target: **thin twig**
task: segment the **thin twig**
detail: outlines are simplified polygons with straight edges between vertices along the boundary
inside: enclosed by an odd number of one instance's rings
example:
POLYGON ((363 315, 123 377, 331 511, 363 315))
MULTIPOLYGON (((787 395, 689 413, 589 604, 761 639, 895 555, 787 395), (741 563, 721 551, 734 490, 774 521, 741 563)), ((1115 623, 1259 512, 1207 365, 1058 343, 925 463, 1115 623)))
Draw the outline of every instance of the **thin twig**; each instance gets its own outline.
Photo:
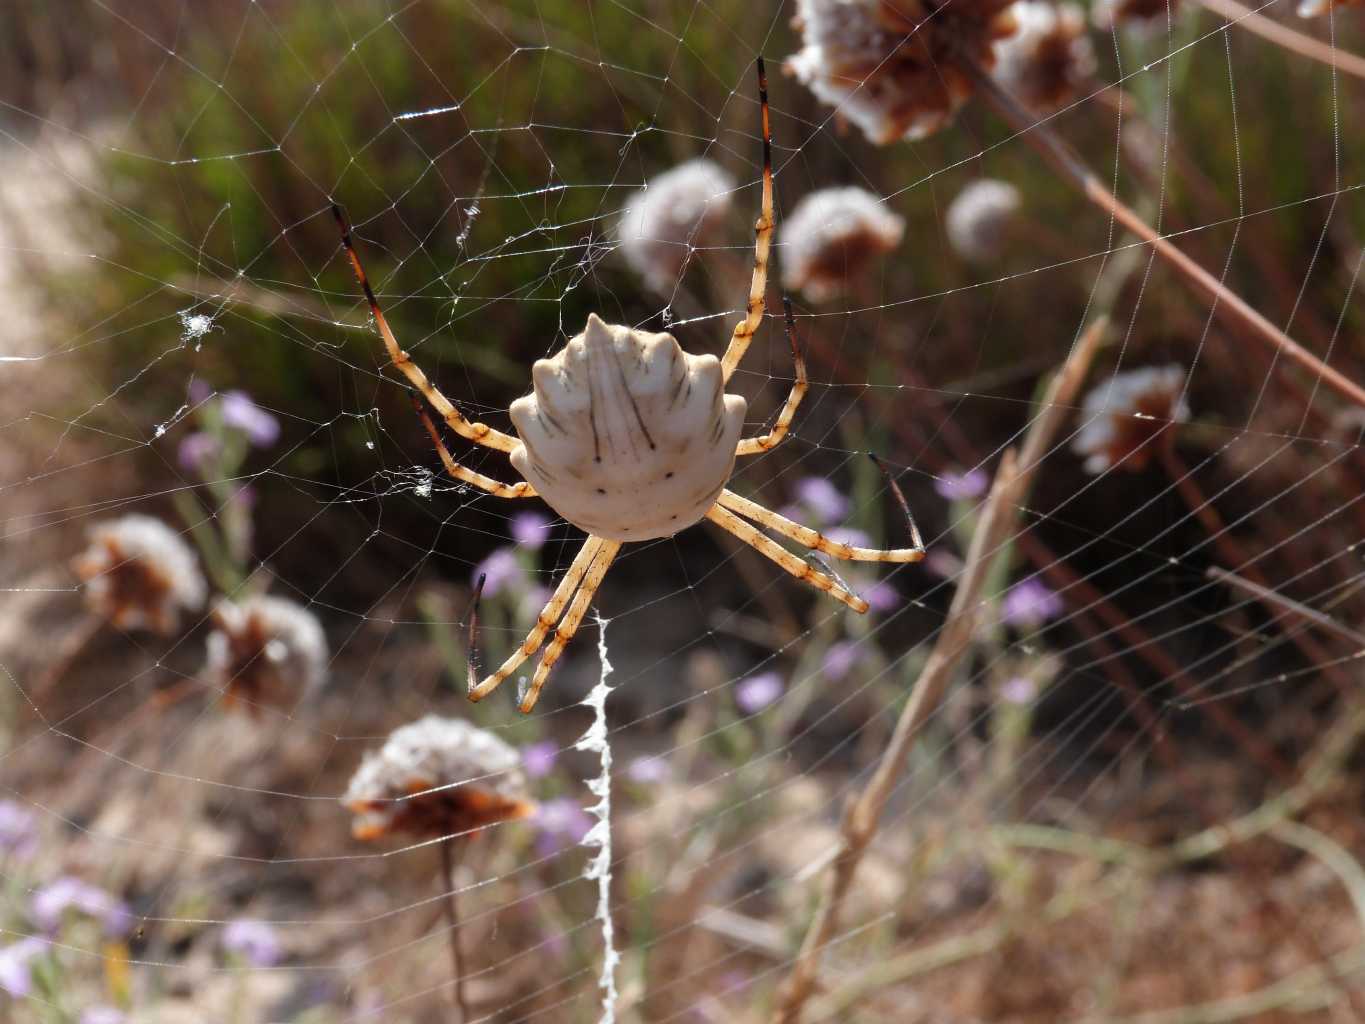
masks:
POLYGON ((1339 69, 1356 77, 1365 78, 1365 58, 1338 48, 1293 29, 1254 11, 1232 0, 1196 0, 1205 8, 1225 18, 1230 23, 1235 24, 1274 43, 1282 48, 1339 69))
POLYGON ((1156 253, 1178 270, 1209 302, 1212 313, 1236 325, 1300 365, 1355 404, 1365 408, 1365 389, 1297 343, 1118 199, 1045 121, 1039 121, 978 66, 971 66, 976 85, 992 107, 1092 202, 1130 232, 1151 245, 1156 253))
POLYGON ((1338 621, 1316 609, 1284 596, 1276 591, 1216 566, 1210 566, 1205 573, 1209 579, 1243 590, 1265 603, 1272 604, 1353 643, 1365 648, 1365 634, 1338 621))
POLYGON ((1061 369, 1051 381, 1021 448, 1028 458, 1021 465, 1012 448, 1004 453, 979 517, 950 609, 867 788, 848 805, 842 822, 840 843, 818 905, 772 1017, 773 1024, 795 1024, 815 987, 821 954, 837 929, 840 911, 864 852, 876 832, 882 812, 925 721, 932 715, 973 637, 982 605, 982 593, 998 552, 1003 548, 1022 494, 1027 494, 1032 473, 1050 448, 1059 426, 1072 406, 1108 322, 1102 317, 1080 336, 1061 369))
POLYGON ((439 842, 441 854, 446 897, 443 902, 448 928, 449 943, 452 960, 454 1000, 458 1015, 458 1024, 464 1024, 470 1019, 464 992, 464 972, 458 932, 458 914, 455 875, 456 856, 452 847, 456 839, 448 837, 439 842))

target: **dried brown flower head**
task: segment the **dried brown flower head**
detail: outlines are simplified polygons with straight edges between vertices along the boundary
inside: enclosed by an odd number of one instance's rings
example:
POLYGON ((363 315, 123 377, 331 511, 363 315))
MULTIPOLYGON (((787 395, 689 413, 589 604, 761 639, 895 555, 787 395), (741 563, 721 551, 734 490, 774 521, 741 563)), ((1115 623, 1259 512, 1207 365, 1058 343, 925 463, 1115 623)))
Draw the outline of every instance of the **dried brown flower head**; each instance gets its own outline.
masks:
POLYGON ((1096 27, 1106 30, 1121 26, 1142 33, 1150 33, 1166 24, 1168 13, 1171 18, 1175 17, 1178 10, 1178 0, 1097 0, 1092 9, 1092 19, 1096 27))
POLYGON ((74 570, 85 583, 84 593, 87 605, 117 628, 126 629, 145 629, 168 635, 178 630, 181 611, 194 611, 204 604, 207 588, 191 549, 169 526, 154 517, 134 514, 94 525, 89 532, 90 545, 71 562, 74 570))
POLYGON ((368 753, 354 775, 341 802, 357 815, 352 830, 356 839, 371 840, 399 832, 419 838, 449 837, 473 832, 500 822, 528 817, 537 805, 525 795, 525 781, 517 751, 493 734, 462 720, 429 715, 393 731, 379 750, 368 753))
POLYGON ((1317 17, 1327 14, 1332 8, 1343 8, 1351 6, 1365 6, 1365 0, 1301 0, 1296 12, 1300 18, 1310 18, 1317 17))
POLYGON ((945 214, 945 231, 951 248, 964 259, 980 263, 998 259, 1003 253, 1013 231, 1021 201, 1018 189, 1009 183, 993 179, 977 179, 965 186, 951 202, 945 214))
POLYGON ((783 285, 790 290, 800 290, 812 301, 824 301, 842 292, 846 286, 872 259, 895 248, 904 234, 905 220, 895 213, 876 195, 858 187, 840 187, 820 190, 804 197, 781 226, 783 285))
POLYGON ((1119 373, 1091 390, 1084 398, 1081 416, 1083 425, 1073 443, 1073 450, 1086 457, 1085 468, 1092 473, 1099 473, 1119 465, 1128 470, 1140 470, 1150 462, 1155 450, 1153 440, 1172 424, 1188 421, 1191 412, 1183 394, 1188 371, 1178 364, 1161 367, 1147 367, 1119 373))
POLYGON ((787 69, 823 100, 856 125, 876 144, 921 138, 941 129, 975 90, 973 64, 989 69, 993 62, 993 43, 1015 31, 1008 9, 1010 0, 953 0, 936 9, 922 0, 798 0, 794 24, 802 34, 803 48, 787 61, 787 69))
POLYGON ((1039 112, 1051 112, 1073 101, 1096 71, 1097 63, 1088 35, 1085 16, 1081 8, 1073 4, 1056 4, 1043 0, 1019 0, 1008 9, 1018 25, 1018 32, 995 43, 996 66, 993 77, 1001 86, 1027 106, 1039 112))
POLYGON ((325 680, 328 656, 325 634, 315 615, 285 598, 264 595, 249 597, 239 603, 220 601, 211 613, 215 628, 208 638, 205 672, 211 684, 222 690, 225 703, 231 706, 239 702, 254 713, 264 707, 291 709, 325 680))
POLYGON ((714 243, 721 238, 736 184, 732 176, 716 163, 705 159, 693 159, 650 179, 646 187, 631 194, 622 210, 615 231, 620 250, 627 262, 656 291, 667 293, 675 286, 689 255, 695 247, 714 243))

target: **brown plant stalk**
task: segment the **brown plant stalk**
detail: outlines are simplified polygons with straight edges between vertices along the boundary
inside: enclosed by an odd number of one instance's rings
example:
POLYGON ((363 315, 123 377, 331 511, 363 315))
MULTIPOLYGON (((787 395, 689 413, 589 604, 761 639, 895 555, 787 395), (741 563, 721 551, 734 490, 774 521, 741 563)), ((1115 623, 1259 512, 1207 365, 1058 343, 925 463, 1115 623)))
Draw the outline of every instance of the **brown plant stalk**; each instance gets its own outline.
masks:
POLYGON ((1356 77, 1365 78, 1365 58, 1343 50, 1293 29, 1246 7, 1235 0, 1196 0, 1200 5, 1234 24, 1266 39, 1286 50, 1341 70, 1356 77))

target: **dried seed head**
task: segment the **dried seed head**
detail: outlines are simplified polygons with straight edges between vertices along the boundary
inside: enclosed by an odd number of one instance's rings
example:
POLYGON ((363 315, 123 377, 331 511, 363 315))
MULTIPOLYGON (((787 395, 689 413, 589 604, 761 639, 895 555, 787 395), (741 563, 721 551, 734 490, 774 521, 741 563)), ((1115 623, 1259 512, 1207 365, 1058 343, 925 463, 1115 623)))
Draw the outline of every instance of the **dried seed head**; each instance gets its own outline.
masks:
POLYGON ((85 600, 92 609, 120 629, 145 629, 168 635, 176 631, 182 611, 194 611, 203 605, 208 590, 191 549, 173 529, 154 517, 134 514, 94 525, 89 532, 90 545, 72 561, 73 569, 85 583, 85 600))
POLYGON ((1006 12, 1010 0, 954 0, 936 10, 921 0, 797 0, 796 26, 801 32, 804 47, 787 61, 787 70, 809 87, 814 94, 860 128, 876 145, 925 137, 943 128, 975 89, 969 61, 989 69, 993 61, 992 44, 1013 32, 1013 21, 1006 12))
POLYGON ((528 817, 536 806, 525 794, 525 781, 518 752, 498 737, 463 720, 429 715, 394 731, 378 751, 368 753, 353 776, 342 802, 357 815, 352 830, 357 839, 370 840, 398 832, 421 838, 448 837, 475 831, 499 822, 528 817))
POLYGON ((1092 20, 1096 27, 1105 30, 1121 27, 1142 34, 1148 34, 1163 28, 1167 23, 1168 12, 1172 20, 1178 12, 1178 0, 1097 0, 1092 7, 1092 20))
POLYGON ((999 258, 1008 240, 1020 203, 1020 194, 1012 184, 992 179, 978 179, 965 186, 951 202, 945 216, 945 227, 950 247, 962 257, 973 262, 986 262, 999 258))
POLYGON ((856 186, 820 190, 804 197, 781 226, 783 285, 790 290, 800 290, 813 302, 825 301, 842 292, 850 281, 875 257, 894 249, 903 237, 905 222, 874 194, 856 186))
POLYGON ((315 615, 297 604, 281 597, 263 595, 250 597, 238 603, 221 600, 212 612, 215 628, 208 638, 205 672, 209 682, 223 691, 225 702, 231 706, 239 702, 254 712, 266 706, 290 710, 325 680, 328 658, 325 634, 315 615))
POLYGON ((1360 6, 1365 5, 1365 0, 1301 0, 1296 12, 1300 18, 1311 18, 1321 16, 1328 13, 1332 8, 1344 8, 1350 6, 1360 6))
POLYGON ((652 178, 645 187, 633 193, 623 208, 615 230, 620 250, 628 263, 655 290, 668 293, 674 287, 693 247, 715 243, 722 235, 736 182, 724 169, 710 160, 694 159, 652 178))
POLYGON ((1086 458, 1085 469, 1093 474, 1119 465, 1128 470, 1140 470, 1150 462, 1153 452, 1152 441, 1171 424, 1185 422, 1191 415, 1183 393, 1188 372, 1178 364, 1159 367, 1147 367, 1119 373, 1091 390, 1084 398, 1082 412, 1083 426, 1073 442, 1073 450, 1086 458))
POLYGON ((1018 26, 1016 34, 995 43, 996 66, 993 75, 999 84, 1028 107, 1040 112, 1054 111, 1075 99, 1096 70, 1097 63, 1087 32, 1083 10, 1075 4, 1056 4, 1042 0, 1019 0, 1008 9, 1018 26))

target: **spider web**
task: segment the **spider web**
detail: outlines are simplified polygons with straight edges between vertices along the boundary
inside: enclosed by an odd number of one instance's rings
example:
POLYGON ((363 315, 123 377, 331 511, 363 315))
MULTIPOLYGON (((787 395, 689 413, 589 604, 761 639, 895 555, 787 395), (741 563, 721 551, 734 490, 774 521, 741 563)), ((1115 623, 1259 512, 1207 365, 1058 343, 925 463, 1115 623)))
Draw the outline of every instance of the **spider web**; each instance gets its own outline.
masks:
MULTIPOLYGON (((574 528, 445 477, 375 332, 328 211, 344 203, 374 288, 405 350, 467 415, 507 430, 506 406, 588 317, 674 333, 687 351, 720 353, 745 304, 762 165, 753 59, 796 52, 791 4, 676 3, 91 3, 55 14, 35 4, 20 13, 0 96, 0 255, 11 283, 0 359, 3 561, 0 669, 4 731, 0 926, 7 1020, 79 1020, 107 1005, 140 1020, 453 1020, 447 899, 454 893, 469 1021, 768 1020, 840 847, 840 810, 869 783, 945 620, 993 473, 1045 413, 1040 390, 1101 314, 1111 323, 1083 391, 1143 366, 1179 365, 1188 420, 1161 422, 1132 457, 1093 473, 1071 446, 1098 414, 1073 399, 1020 502, 981 599, 974 639, 903 765, 832 933, 805 1020, 1345 1019, 1360 1013, 1365 840, 1357 820, 1363 504, 1360 408, 1223 318, 1179 275, 1052 173, 1029 143, 977 101, 930 139, 874 148, 792 77, 769 73, 779 219, 768 318, 731 385, 751 401, 746 436, 770 425, 794 378, 777 308, 785 215, 817 188, 860 185, 906 220, 906 238, 829 302, 793 295, 812 386, 786 442, 738 465, 730 487, 801 521, 900 547, 906 528, 867 451, 883 455, 913 508, 931 558, 905 567, 832 566, 875 607, 859 618, 708 525, 623 549, 533 716, 516 715, 510 684, 476 707, 464 701, 465 638, 472 579, 488 572, 480 635, 494 665, 519 643, 582 540, 574 528), (287 706, 227 707, 203 655, 213 622, 202 607, 169 636, 113 628, 91 613, 71 564, 92 525, 129 513, 155 515, 194 545, 218 597, 269 591, 305 607, 326 632, 326 682, 287 706), (540 812, 464 841, 451 886, 430 840, 356 841, 342 797, 356 765, 394 729, 431 713, 471 719, 522 753, 540 812), (695 157, 715 161, 736 180, 720 239, 699 241, 662 292, 631 271, 614 228, 622 205, 653 176, 695 157), (952 198, 983 176, 1015 184, 1023 202, 1010 244, 982 262, 954 251, 944 222, 952 198), (34 907, 64 878, 128 904, 126 924, 93 896, 46 925, 34 907), (191 440, 213 428, 221 447, 196 461, 191 440), (246 425, 235 435, 221 421, 232 393, 246 425)), ((1361 80, 1248 32, 1254 14, 1352 54, 1365 49, 1357 11, 1299 23, 1285 1, 1233 16, 1190 4, 1145 33, 1091 31, 1100 70, 1076 101, 1044 119, 1139 214, 1283 330, 1352 379, 1361 381, 1362 144, 1349 127, 1361 80)), ((462 464, 510 483, 507 459, 445 434, 462 464)))

